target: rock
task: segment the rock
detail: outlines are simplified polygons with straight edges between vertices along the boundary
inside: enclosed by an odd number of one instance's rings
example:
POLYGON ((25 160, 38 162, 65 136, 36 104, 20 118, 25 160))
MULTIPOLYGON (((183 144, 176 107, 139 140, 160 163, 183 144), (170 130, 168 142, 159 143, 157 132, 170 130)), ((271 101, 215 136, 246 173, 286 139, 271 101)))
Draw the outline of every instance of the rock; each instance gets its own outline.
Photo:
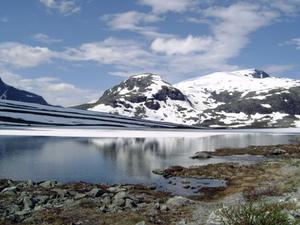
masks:
POLYGON ((135 224, 136 225, 146 225, 145 221, 141 221, 135 224))
POLYGON ((59 197, 63 198, 64 197, 65 197, 69 194, 67 190, 55 188, 55 189, 52 190, 57 193, 59 197))
POLYGON ((19 211, 15 212, 15 216, 16 215, 20 217, 23 217, 31 213, 30 212, 29 210, 21 210, 23 211, 19 211))
POLYGON ((35 197, 35 201, 41 204, 46 204, 50 198, 48 197, 50 196, 44 195, 39 195, 35 197))
POLYGON ((160 210, 163 211, 168 211, 169 210, 167 206, 165 205, 167 204, 161 204, 160 206, 160 210))
POLYGON ((56 186, 57 182, 56 181, 52 181, 48 180, 50 181, 45 181, 39 184, 39 186, 43 187, 44 188, 52 188, 56 186))
POLYGON ((206 225, 221 225, 222 223, 222 219, 219 214, 220 209, 219 209, 215 211, 214 211, 210 214, 206 223, 206 225))
POLYGON ((105 192, 101 189, 97 188, 93 188, 87 195, 93 197, 98 197, 102 196, 105 192))
POLYGON ((131 199, 128 199, 128 197, 125 201, 125 207, 128 208, 133 208, 137 207, 136 203, 131 199))
POLYGON ((33 202, 30 197, 27 196, 23 198, 24 211, 25 210, 31 210, 32 209, 34 205, 33 202))
POLYGON ((26 186, 29 187, 30 187, 34 186, 34 182, 31 180, 29 180, 26 182, 26 186))
POLYGON ((271 155, 282 155, 288 153, 284 150, 279 148, 277 148, 271 151, 271 155))
POLYGON ((114 187, 110 187, 107 189, 110 193, 111 192, 115 193, 125 191, 127 190, 125 189, 120 186, 116 186, 114 187))
POLYGON ((12 205, 8 208, 10 213, 13 214, 17 211, 20 211, 20 207, 17 205, 14 204, 12 205))
POLYGON ((126 202, 124 198, 114 198, 113 203, 113 205, 117 206, 122 207, 124 206, 126 202))
POLYGON ((2 194, 9 195, 13 196, 16 195, 17 189, 18 191, 17 187, 13 186, 12 187, 8 187, 2 190, 1 193, 2 194))
POLYGON ((186 206, 193 203, 193 201, 189 199, 179 196, 175 196, 171 198, 166 202, 166 206, 170 209, 176 209, 183 206, 186 206))
POLYGON ((44 209, 44 207, 40 205, 36 206, 35 207, 33 210, 35 211, 39 211, 44 209))
POLYGON ((177 222, 176 225, 186 225, 187 223, 186 219, 181 219, 181 221, 177 222))
POLYGON ((110 196, 106 196, 102 199, 102 203, 105 205, 107 205, 111 204, 111 200, 110 196))
POLYGON ((83 193, 76 193, 74 197, 75 200, 85 198, 87 195, 83 193))
POLYGON ((197 152, 192 156, 190 157, 193 159, 208 159, 213 157, 208 153, 204 152, 203 152, 197 152))
POLYGON ((164 170, 162 169, 155 169, 151 172, 158 175, 164 175, 164 170))

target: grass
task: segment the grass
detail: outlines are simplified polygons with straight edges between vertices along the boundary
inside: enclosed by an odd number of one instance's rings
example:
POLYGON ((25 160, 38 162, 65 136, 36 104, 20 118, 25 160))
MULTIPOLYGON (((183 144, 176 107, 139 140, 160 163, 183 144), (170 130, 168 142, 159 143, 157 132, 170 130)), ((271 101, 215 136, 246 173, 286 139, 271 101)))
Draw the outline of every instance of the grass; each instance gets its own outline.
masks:
POLYGON ((272 204, 260 202, 261 203, 256 203, 252 201, 242 204, 234 206, 221 208, 219 212, 220 218, 221 216, 222 225, 296 225, 296 222, 290 218, 288 214, 284 210, 285 206, 281 204, 272 204))

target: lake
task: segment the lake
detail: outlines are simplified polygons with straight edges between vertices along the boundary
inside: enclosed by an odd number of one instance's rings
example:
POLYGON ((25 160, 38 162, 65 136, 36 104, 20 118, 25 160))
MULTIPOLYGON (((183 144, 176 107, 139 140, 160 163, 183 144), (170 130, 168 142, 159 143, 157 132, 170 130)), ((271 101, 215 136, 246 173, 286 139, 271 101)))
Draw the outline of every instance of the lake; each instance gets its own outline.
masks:
POLYGON ((150 184, 158 182, 160 177, 152 173, 152 169, 165 168, 172 165, 180 165, 185 166, 205 164, 215 162, 229 161, 250 163, 262 159, 262 157, 254 156, 235 156, 222 158, 218 157, 202 161, 190 159, 193 154, 198 151, 212 151, 218 148, 227 147, 245 147, 251 145, 268 145, 294 143, 298 143, 300 139, 299 135, 260 133, 247 133, 243 132, 239 133, 226 133, 215 135, 212 132, 210 135, 201 137, 163 137, 159 138, 147 137, 132 138, 126 137, 103 138, 69 137, 9 136, 0 136, 0 177, 18 180, 25 180, 30 179, 36 181, 48 180, 51 179, 65 182, 72 181, 82 181, 112 184, 119 183, 143 183, 150 184))

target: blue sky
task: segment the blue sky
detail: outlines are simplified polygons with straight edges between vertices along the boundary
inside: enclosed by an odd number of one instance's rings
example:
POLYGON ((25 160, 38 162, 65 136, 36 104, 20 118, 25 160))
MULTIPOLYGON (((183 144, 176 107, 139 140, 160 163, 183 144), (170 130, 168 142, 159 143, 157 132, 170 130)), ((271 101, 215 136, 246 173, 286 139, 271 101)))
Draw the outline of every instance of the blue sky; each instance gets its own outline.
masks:
POLYGON ((130 75, 146 72, 158 73, 166 80, 172 83, 213 72, 253 68, 263 69, 271 74, 300 79, 300 0, 261 0, 243 1, 223 0, 112 0, 108 1, 90 0, 2 0, 0 4, 0 77, 5 81, 17 87, 31 91, 44 96, 50 103, 68 106, 90 101, 98 98, 103 91, 118 83, 130 75))

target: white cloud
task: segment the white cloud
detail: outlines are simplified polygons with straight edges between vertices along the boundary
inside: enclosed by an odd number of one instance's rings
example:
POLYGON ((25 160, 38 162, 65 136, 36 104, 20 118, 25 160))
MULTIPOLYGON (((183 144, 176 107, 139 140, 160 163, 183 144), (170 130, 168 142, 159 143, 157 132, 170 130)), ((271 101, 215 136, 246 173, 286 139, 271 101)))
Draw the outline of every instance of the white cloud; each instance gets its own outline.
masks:
POLYGON ((110 64, 114 65, 118 68, 124 68, 122 69, 133 68, 145 68, 152 65, 156 62, 153 55, 145 50, 143 45, 138 42, 131 40, 123 40, 112 38, 108 38, 103 41, 99 42, 84 43, 77 48, 71 48, 64 52, 64 58, 68 60, 83 61, 94 61, 100 64, 110 64))
POLYGON ((49 36, 45 34, 41 33, 38 33, 34 35, 34 39, 38 41, 46 44, 50 44, 60 42, 62 42, 62 39, 58 39, 52 38, 49 36))
POLYGON ((300 38, 295 38, 291 40, 286 43, 296 46, 296 49, 300 50, 300 38))
POLYGON ((157 28, 153 26, 149 26, 149 24, 151 24, 164 20, 164 18, 155 14, 150 14, 134 11, 128 11, 128 12, 113 14, 108 14, 101 17, 101 20, 105 21, 109 27, 113 30, 127 30, 141 34, 148 37, 172 37, 173 35, 158 32, 157 28))
POLYGON ((263 67, 262 69, 268 73, 273 74, 279 74, 283 73, 287 71, 289 71, 295 68, 297 66, 290 64, 286 64, 288 65, 282 64, 274 64, 272 65, 268 65, 263 67))
POLYGON ((114 14, 110 14, 102 16, 101 19, 107 22, 111 27, 112 28, 118 30, 138 30, 139 28, 138 24, 147 24, 157 22, 161 20, 161 18, 156 15, 152 14, 148 14, 135 11, 127 11, 129 12, 114 14))
POLYGON ((59 12, 61 14, 66 16, 71 15, 75 13, 78 13, 81 9, 75 2, 74 0, 39 0, 40 2, 46 6, 48 10, 55 10, 59 12))
POLYGON ((256 5, 247 3, 237 3, 227 7, 210 7, 204 11, 204 17, 213 19, 211 29, 215 40, 211 48, 207 51, 206 56, 213 61, 217 60, 226 62, 225 61, 234 57, 238 56, 242 48, 243 48, 248 44, 249 40, 249 35, 262 27, 267 25, 271 23, 274 19, 278 17, 278 14, 273 11, 263 9, 256 5))
POLYGON ((294 14, 298 11, 300 11, 300 0, 263 0, 267 5, 276 9, 284 13, 289 15, 294 14))
POLYGON ((151 7, 154 13, 165 13, 169 11, 176 12, 183 12, 193 8, 196 5, 197 1, 193 0, 139 0, 138 2, 143 5, 146 5, 151 7))
POLYGON ((3 42, 5 43, 0 43, 0 64, 10 65, 16 67, 33 67, 39 65, 39 64, 49 62, 51 58, 55 56, 54 52, 45 47, 34 47, 18 43, 10 42, 3 42))
POLYGON ((51 104, 55 105, 72 106, 80 104, 85 103, 93 99, 97 99, 101 96, 101 91, 99 91, 84 89, 79 88, 72 84, 62 82, 60 79, 51 77, 43 77, 32 79, 27 79, 21 76, 22 75, 15 74, 3 68, 0 68, 1 79, 2 78, 4 82, 17 88, 29 91, 42 96, 51 104))
POLYGON ((194 37, 190 34, 187 38, 183 39, 172 38, 170 39, 158 38, 153 41, 151 45, 151 47, 154 51, 162 53, 166 53, 167 55, 180 54, 188 54, 194 52, 200 52, 207 51, 207 50, 213 42, 213 39, 210 37, 194 37))

